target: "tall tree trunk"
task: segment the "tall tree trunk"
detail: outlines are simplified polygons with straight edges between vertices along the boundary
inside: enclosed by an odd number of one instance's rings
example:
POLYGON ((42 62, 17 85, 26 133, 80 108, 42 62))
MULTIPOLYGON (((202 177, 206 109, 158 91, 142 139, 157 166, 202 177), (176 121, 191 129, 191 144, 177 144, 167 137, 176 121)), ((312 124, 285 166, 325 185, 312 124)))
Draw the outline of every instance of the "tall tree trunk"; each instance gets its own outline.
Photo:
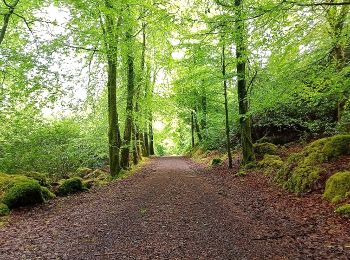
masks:
POLYGON ((192 148, 196 147, 195 146, 195 127, 194 112, 192 109, 191 114, 191 138, 192 148))
POLYGON ((247 39, 245 29, 245 23, 243 11, 243 0, 235 0, 235 29, 236 35, 235 40, 236 44, 237 74, 237 83, 239 106, 240 123, 241 133, 241 139, 243 155, 243 159, 242 164, 245 165, 251 162, 255 162, 255 157, 253 147, 252 139, 251 118, 249 114, 249 109, 247 88, 246 77, 246 72, 247 52, 246 41, 247 39))
MULTIPOLYGON (((114 19, 111 15, 107 14, 106 17, 106 29, 101 17, 100 21, 103 32, 106 50, 107 50, 108 70, 108 80, 107 84, 108 88, 108 108, 109 130, 108 136, 109 138, 109 156, 110 172, 112 176, 116 176, 120 171, 121 167, 120 166, 119 156, 120 148, 120 133, 118 116, 117 107, 117 97, 116 93, 117 85, 117 56, 118 36, 115 32, 115 28, 114 19)), ((105 3, 106 8, 111 9, 113 8, 108 0, 106 0, 105 3)), ((121 25, 120 24, 120 19, 118 19, 117 26, 121 25)))
POLYGON ((195 110, 194 115, 195 131, 196 131, 199 142, 201 143, 203 139, 201 134, 200 127, 198 121, 197 114, 197 110, 195 110))
POLYGON ((201 120, 201 126, 203 134, 204 139, 206 138, 207 134, 207 99, 206 95, 203 95, 201 98, 202 112, 203 114, 201 120))
POLYGON ((134 65, 134 59, 132 37, 133 37, 131 32, 126 32, 126 40, 128 45, 127 62, 127 81, 128 79, 127 88, 127 96, 126 115, 126 119, 124 133, 124 137, 122 149, 121 154, 121 167, 126 170, 129 166, 130 146, 131 139, 133 124, 133 109, 134 87, 135 82, 134 65))
POLYGON ((154 146, 154 140, 153 123, 153 118, 152 113, 150 113, 149 124, 149 153, 151 155, 155 155, 154 146))
POLYGON ((227 88, 226 69, 226 62, 225 49, 225 45, 223 45, 222 50, 222 73, 224 81, 223 80, 224 91, 224 95, 225 101, 224 99, 225 107, 225 122, 226 132, 227 148, 227 152, 229 163, 229 168, 231 169, 233 166, 233 162, 231 150, 230 139, 230 131, 229 120, 228 103, 227 88))
MULTIPOLYGON (((146 49, 146 23, 142 22, 142 49, 141 53, 140 70, 140 76, 138 80, 137 95, 137 100, 139 100, 141 96, 141 89, 143 85, 146 89, 145 83, 146 85, 145 76, 145 71, 146 49)), ((145 155, 143 156, 149 156, 144 152, 146 148, 146 147, 144 143, 144 140, 141 133, 141 128, 138 122, 135 122, 137 135, 136 134, 137 140, 137 152, 140 159, 141 159, 141 154, 145 155)), ((136 113, 140 113, 139 101, 136 102, 135 111, 136 113)), ((147 117, 148 112, 148 108, 144 109, 143 110, 143 115, 140 116, 145 116, 147 117)))
POLYGON ((133 164, 136 165, 137 165, 139 161, 138 146, 138 142, 136 129, 136 125, 134 125, 133 130, 133 164))

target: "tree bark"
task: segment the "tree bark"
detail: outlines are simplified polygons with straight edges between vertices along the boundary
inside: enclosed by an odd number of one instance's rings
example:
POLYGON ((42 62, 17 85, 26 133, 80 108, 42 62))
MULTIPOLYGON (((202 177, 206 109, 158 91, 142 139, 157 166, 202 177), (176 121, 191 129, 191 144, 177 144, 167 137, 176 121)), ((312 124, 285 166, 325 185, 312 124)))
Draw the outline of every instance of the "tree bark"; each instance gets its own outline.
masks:
POLYGON ((237 87, 238 91, 239 111, 240 118, 241 138, 243 158, 242 163, 244 165, 255 161, 255 158, 252 141, 251 118, 249 114, 249 109, 246 76, 247 49, 245 41, 247 40, 245 29, 245 21, 243 13, 243 0, 235 0, 235 12, 236 16, 235 23, 236 35, 235 39, 236 43, 237 74, 237 87))
POLYGON ((130 146, 133 124, 133 103, 135 82, 134 63, 132 36, 132 34, 129 30, 126 34, 126 40, 128 45, 127 62, 127 81, 128 79, 127 88, 127 94, 126 117, 123 144, 121 154, 121 167, 126 170, 129 166, 130 154, 130 146))
POLYGON ((231 150, 230 139, 230 131, 229 120, 228 103, 227 88, 226 69, 226 64, 225 49, 225 45, 223 45, 222 50, 222 70, 224 91, 224 95, 225 101, 224 99, 225 107, 225 120, 226 132, 227 148, 227 152, 229 164, 229 168, 232 169, 233 167, 233 162, 231 150))
POLYGON ((195 131, 194 127, 195 129, 194 115, 194 111, 191 111, 191 138, 192 148, 196 147, 195 146, 195 131))
MULTIPOLYGON (((101 17, 101 25, 103 32, 107 54, 108 68, 108 80, 107 84, 108 90, 108 109, 109 129, 108 133, 109 141, 109 154, 110 172, 112 176, 116 176, 120 171, 121 167, 120 166, 119 156, 120 148, 120 133, 118 116, 117 107, 117 96, 116 92, 117 86, 117 57, 118 35, 114 32, 115 27, 114 18, 110 15, 106 13, 106 28, 104 28, 103 22, 101 17)), ((113 8, 109 1, 106 0, 105 3, 106 8, 111 9, 113 8)), ((121 25, 120 24, 120 19, 118 19, 117 26, 121 25)))
POLYGON ((152 113, 150 113, 149 126, 149 154, 151 155, 155 155, 154 146, 154 140, 153 123, 153 118, 152 113))

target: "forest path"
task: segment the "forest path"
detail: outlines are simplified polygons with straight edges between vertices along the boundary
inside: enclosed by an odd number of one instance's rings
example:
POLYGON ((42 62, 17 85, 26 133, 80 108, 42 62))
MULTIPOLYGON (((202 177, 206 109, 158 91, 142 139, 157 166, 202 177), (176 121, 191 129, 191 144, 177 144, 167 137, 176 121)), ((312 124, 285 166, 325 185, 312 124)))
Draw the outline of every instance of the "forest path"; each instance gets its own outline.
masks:
MULTIPOLYGON (((236 178, 237 185, 235 189, 227 189, 211 180, 202 168, 186 159, 179 157, 155 158, 137 174, 99 189, 65 198, 60 198, 49 204, 14 212, 9 225, 0 230, 0 259, 169 259, 321 259, 327 256, 331 259, 347 259, 350 255, 346 243, 350 244, 349 237, 341 238, 337 235, 324 238, 323 233, 318 239, 318 230, 330 225, 316 222, 307 227, 298 220, 294 220, 290 212, 274 208, 265 201, 263 191, 251 186, 245 186, 240 178, 236 178)), ((342 223, 336 220, 331 228, 340 231, 342 223)))

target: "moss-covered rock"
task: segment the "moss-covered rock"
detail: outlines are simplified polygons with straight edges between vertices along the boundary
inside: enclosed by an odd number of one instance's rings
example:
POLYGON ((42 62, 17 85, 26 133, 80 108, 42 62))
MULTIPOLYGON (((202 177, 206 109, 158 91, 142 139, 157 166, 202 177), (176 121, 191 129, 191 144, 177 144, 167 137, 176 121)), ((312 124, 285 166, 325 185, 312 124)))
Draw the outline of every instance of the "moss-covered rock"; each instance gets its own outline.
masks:
POLYGON ((42 194, 45 201, 47 201, 55 198, 57 196, 46 187, 42 187, 42 194))
POLYGON ((31 205, 44 202, 44 199, 42 193, 42 188, 38 182, 33 180, 33 181, 22 182, 18 182, 16 183, 10 188, 8 190, 4 195, 1 201, 5 204, 11 209, 23 206, 31 205))
POLYGON ((85 167, 80 167, 82 168, 78 168, 75 173, 70 174, 72 178, 73 177, 79 177, 83 178, 88 175, 92 173, 93 171, 92 169, 85 167))
POLYGON ((68 179, 61 182, 57 192, 59 196, 64 196, 84 190, 82 179, 78 177, 74 177, 69 179, 68 179))
POLYGON ((23 172, 19 174, 37 180, 41 186, 43 186, 47 187, 49 184, 48 178, 47 174, 35 172, 23 172))
POLYGON ((266 154, 272 155, 276 155, 278 147, 274 144, 265 142, 266 143, 258 143, 254 144, 254 151, 256 156, 261 158, 266 154))
POLYGON ((327 200, 332 202, 333 203, 337 203, 348 196, 350 193, 350 172, 348 171, 346 172, 340 172, 333 175, 327 180, 325 190, 323 195, 327 200))
POLYGON ((0 203, 0 217, 6 216, 10 214, 10 211, 9 207, 5 204, 4 203, 0 203))
POLYGON ((266 174, 271 174, 278 171, 283 165, 283 162, 281 158, 277 155, 272 155, 266 154, 262 160, 258 162, 258 166, 262 168, 266 174))
POLYGON ((341 206, 340 206, 336 208, 335 212, 346 217, 350 217, 350 204, 346 204, 341 206))
POLYGON ((325 172, 321 165, 323 163, 339 158, 339 156, 350 154, 350 135, 339 135, 320 139, 308 145, 301 153, 292 154, 284 164, 277 174, 276 180, 286 188, 297 193, 302 193, 313 189, 323 173, 325 172))
POLYGON ((212 161, 212 165, 215 166, 220 165, 222 162, 223 161, 219 158, 214 158, 212 161))

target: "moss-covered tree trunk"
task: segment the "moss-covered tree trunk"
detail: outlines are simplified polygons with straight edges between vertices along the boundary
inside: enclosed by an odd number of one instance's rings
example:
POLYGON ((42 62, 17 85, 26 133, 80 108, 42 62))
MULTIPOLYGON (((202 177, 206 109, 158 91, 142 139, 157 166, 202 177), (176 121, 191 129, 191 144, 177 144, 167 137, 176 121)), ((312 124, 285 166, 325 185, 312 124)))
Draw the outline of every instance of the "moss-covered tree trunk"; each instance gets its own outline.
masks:
POLYGON ((149 154, 151 155, 155 155, 154 146, 154 140, 153 123, 153 117, 152 112, 150 112, 149 125, 149 154))
POLYGON ((194 111, 191 111, 191 140, 192 148, 196 147, 195 146, 195 128, 194 111))
POLYGON ((255 161, 252 139, 251 118, 249 114, 249 107, 247 85, 246 73, 247 53, 246 41, 247 41, 245 25, 245 17, 243 7, 243 0, 235 0, 235 34, 237 69, 237 87, 238 91, 239 111, 240 120, 241 136, 241 140, 243 157, 242 164, 244 165, 249 163, 255 161))
POLYGON ((227 88, 226 69, 226 60, 225 49, 225 45, 223 45, 222 50, 222 72, 223 78, 224 94, 225 114, 225 124, 226 132, 227 152, 229 164, 229 166, 230 170, 233 166, 233 162, 231 150, 230 139, 230 133, 229 118, 228 101, 227 88))
POLYGON ((126 34, 126 40, 128 45, 127 56, 127 94, 126 117, 123 144, 121 154, 121 161, 120 163, 122 168, 125 169, 129 167, 130 153, 130 148, 133 124, 133 105, 134 91, 135 83, 134 62, 134 58, 132 38, 132 34, 129 30, 126 34))

